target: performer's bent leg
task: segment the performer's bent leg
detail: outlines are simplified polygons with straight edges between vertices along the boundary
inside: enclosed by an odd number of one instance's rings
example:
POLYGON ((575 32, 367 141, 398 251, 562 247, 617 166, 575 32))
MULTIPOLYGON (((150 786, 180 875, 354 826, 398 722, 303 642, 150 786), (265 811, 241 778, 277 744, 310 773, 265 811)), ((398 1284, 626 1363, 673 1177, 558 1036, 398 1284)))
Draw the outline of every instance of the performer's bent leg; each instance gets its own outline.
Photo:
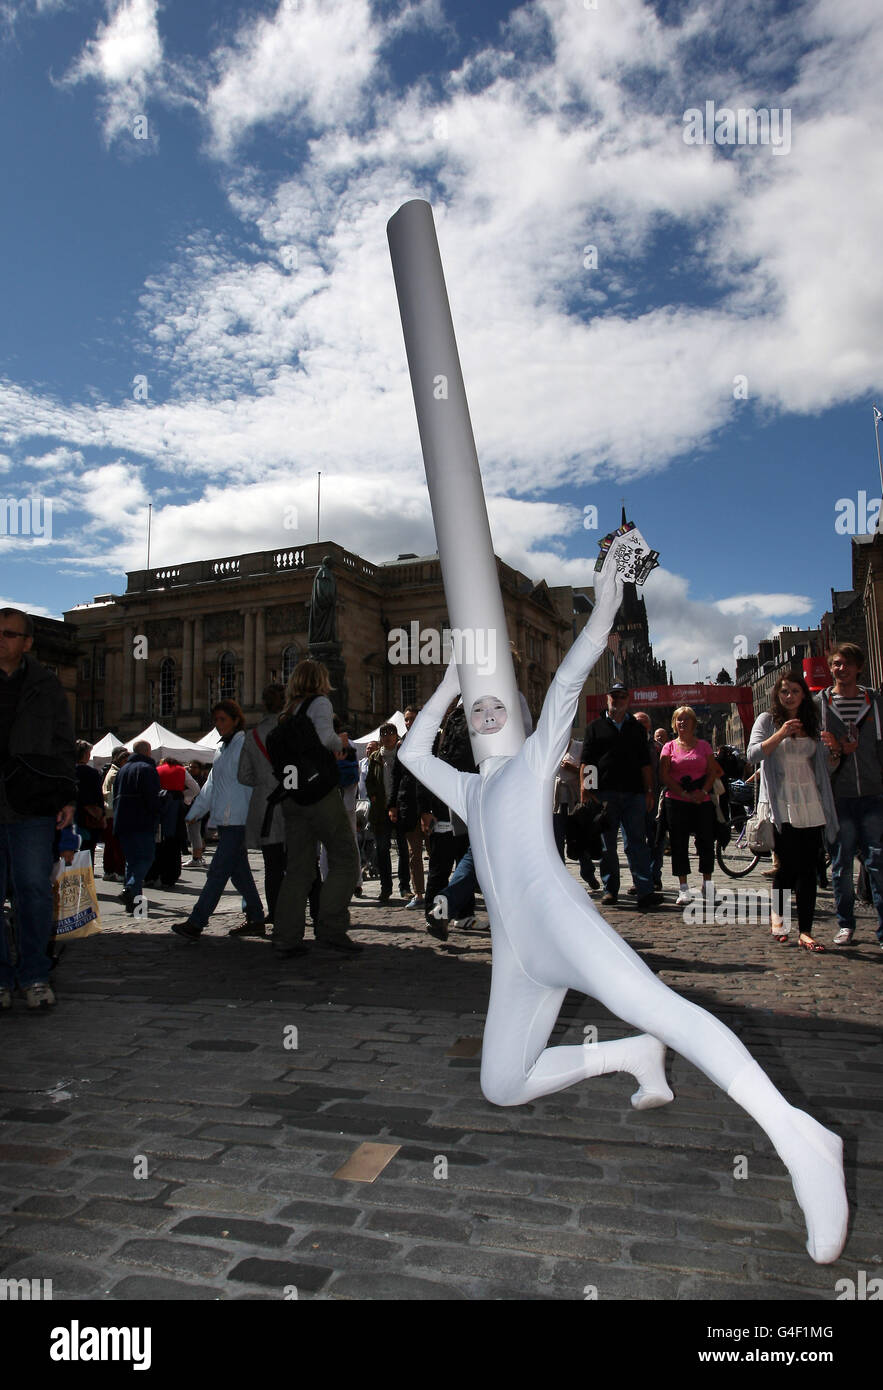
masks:
POLYGON ((582 1045, 546 1046, 567 990, 537 983, 523 971, 503 933, 497 933, 494 940, 491 993, 483 1041, 481 1085, 486 1098, 497 1105, 516 1105, 563 1089, 580 1080, 619 1071, 631 1073, 641 1084, 631 1101, 636 1108, 648 1108, 666 1103, 674 1098, 665 1081, 663 1043, 646 1036, 582 1045))

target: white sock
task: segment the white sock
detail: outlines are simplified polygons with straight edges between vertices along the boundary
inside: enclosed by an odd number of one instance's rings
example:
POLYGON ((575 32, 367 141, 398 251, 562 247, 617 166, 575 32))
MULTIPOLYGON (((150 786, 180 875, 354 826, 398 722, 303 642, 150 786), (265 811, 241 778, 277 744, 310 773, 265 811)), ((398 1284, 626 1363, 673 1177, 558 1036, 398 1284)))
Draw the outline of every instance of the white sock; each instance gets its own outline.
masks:
POLYGON ((804 1214, 808 1234, 807 1251, 816 1263, 832 1263, 839 1257, 846 1239, 849 1215, 842 1164, 842 1140, 808 1114, 790 1105, 778 1092, 757 1063, 742 1070, 728 1090, 728 1094, 752 1115, 766 1132, 789 1171, 797 1200, 804 1214))
POLYGON ((665 1044, 648 1033, 634 1037, 596 1044, 601 1064, 596 1074, 601 1075, 622 1071, 630 1073, 639 1083, 639 1090, 631 1096, 632 1107, 640 1110, 658 1107, 673 1100, 674 1096, 666 1081, 665 1072, 665 1044))

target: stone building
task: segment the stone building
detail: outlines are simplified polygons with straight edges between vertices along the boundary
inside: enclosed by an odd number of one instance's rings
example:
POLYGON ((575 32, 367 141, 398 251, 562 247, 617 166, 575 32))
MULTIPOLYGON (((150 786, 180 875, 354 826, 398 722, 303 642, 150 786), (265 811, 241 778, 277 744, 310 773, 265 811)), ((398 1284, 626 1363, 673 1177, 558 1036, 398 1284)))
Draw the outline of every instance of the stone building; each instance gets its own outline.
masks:
POLYGON ((46 617, 33 615, 34 631, 34 642, 30 653, 57 676, 67 696, 75 722, 77 715, 78 655, 77 632, 63 622, 46 617))
MULTIPOLYGON (((324 558, 329 556, 336 583, 336 633, 339 649, 321 648, 322 659, 331 654, 335 707, 355 734, 370 729, 396 709, 425 702, 442 677, 443 666, 421 664, 418 650, 408 652, 415 660, 391 662, 396 633, 425 635, 449 627, 438 556, 403 555, 393 562, 375 564, 330 541, 129 573, 125 593, 102 596, 65 612, 65 622, 77 628, 80 652, 77 688, 77 729, 85 737, 96 738, 109 728, 127 739, 154 719, 184 736, 197 739, 211 727, 210 706, 220 698, 236 698, 251 723, 259 717, 261 688, 272 679, 285 681, 299 660, 309 654, 309 613, 313 580, 324 558)), ((498 560, 497 565, 510 638, 521 655, 518 683, 536 720, 552 675, 586 619, 588 603, 571 589, 534 581, 498 560)))

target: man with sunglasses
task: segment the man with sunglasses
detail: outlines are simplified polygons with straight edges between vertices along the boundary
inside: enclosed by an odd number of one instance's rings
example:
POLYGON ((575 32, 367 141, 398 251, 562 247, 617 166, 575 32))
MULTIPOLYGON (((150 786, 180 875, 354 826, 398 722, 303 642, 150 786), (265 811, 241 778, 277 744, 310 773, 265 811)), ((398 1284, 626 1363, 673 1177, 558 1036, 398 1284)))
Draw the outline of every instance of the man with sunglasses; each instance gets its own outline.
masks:
POLYGON ((0 867, 0 904, 8 897, 14 904, 18 954, 17 966, 12 962, 7 931, 0 932, 0 1013, 10 1010, 16 985, 24 993, 28 1010, 48 1009, 56 1001, 48 980, 50 965, 48 947, 53 925, 51 878, 55 831, 72 823, 76 796, 74 727, 67 698, 58 678, 30 654, 35 631, 31 617, 18 609, 0 608, 0 867))
POLYGON ((588 725, 581 755, 580 778, 582 803, 600 798, 607 812, 608 826, 602 833, 604 852, 600 862, 600 873, 604 889, 602 904, 612 905, 617 902, 620 885, 620 869, 618 857, 618 831, 622 824, 624 847, 636 890, 638 909, 645 910, 662 902, 662 895, 654 891, 652 863, 646 836, 646 816, 653 809, 652 768, 647 736, 643 727, 628 710, 629 692, 621 682, 612 682, 608 692, 606 713, 588 725))

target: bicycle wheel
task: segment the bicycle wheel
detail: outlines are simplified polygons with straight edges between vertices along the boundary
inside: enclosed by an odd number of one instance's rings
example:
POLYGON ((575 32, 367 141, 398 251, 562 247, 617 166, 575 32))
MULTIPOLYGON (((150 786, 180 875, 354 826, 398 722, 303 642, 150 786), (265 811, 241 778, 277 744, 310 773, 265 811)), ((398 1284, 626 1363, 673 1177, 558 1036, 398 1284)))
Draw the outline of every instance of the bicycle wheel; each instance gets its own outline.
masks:
POLYGON ((739 878, 747 875, 759 862, 760 856, 754 853, 749 846, 744 821, 740 828, 733 827, 730 841, 725 847, 719 844, 716 848, 716 859, 721 869, 730 877, 739 878))

